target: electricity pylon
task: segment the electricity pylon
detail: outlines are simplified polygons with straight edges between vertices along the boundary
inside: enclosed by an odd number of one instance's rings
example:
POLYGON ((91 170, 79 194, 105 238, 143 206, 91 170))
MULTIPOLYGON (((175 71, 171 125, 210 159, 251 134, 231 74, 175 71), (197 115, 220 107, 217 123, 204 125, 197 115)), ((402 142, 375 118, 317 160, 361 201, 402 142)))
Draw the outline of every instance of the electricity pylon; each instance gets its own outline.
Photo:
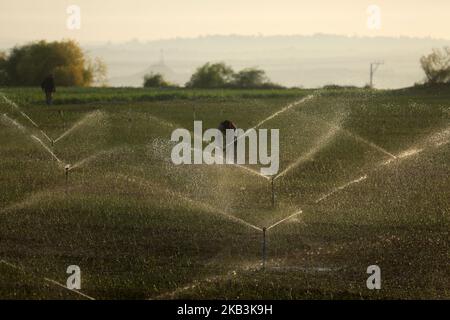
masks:
POLYGON ((384 62, 382 61, 375 61, 370 64, 370 88, 373 88, 373 77, 377 69, 378 69, 380 65, 384 64, 384 62))

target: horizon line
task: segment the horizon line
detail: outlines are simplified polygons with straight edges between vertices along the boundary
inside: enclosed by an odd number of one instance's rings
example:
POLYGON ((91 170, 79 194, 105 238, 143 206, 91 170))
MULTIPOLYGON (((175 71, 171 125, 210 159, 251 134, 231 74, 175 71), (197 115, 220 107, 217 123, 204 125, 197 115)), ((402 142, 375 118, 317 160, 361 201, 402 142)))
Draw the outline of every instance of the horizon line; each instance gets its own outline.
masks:
POLYGON ((150 39, 132 38, 121 40, 113 40, 109 39, 105 40, 84 40, 76 39, 76 37, 61 37, 57 39, 7 39, 3 38, 0 42, 0 45, 8 43, 16 43, 12 46, 25 43, 30 43, 44 40, 48 42, 68 40, 74 40, 80 44, 91 45, 101 45, 99 44, 108 45, 118 45, 131 43, 144 45, 154 42, 158 42, 182 40, 193 40, 209 38, 229 38, 233 37, 238 38, 277 38, 302 37, 306 38, 321 37, 336 37, 352 39, 396 39, 419 40, 446 41, 450 42, 450 38, 427 36, 397 35, 382 35, 352 34, 339 34, 316 32, 318 33, 302 34, 299 33, 295 34, 239 34, 234 33, 222 34, 205 34, 194 36, 180 36, 161 38, 150 39))

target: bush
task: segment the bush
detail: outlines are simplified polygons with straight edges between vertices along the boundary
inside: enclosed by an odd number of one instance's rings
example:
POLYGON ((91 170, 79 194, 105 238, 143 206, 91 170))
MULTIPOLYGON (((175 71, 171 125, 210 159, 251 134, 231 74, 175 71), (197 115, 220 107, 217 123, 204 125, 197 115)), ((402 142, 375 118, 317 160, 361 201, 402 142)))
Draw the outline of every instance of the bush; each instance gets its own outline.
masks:
POLYGON ((171 84, 165 80, 162 74, 158 73, 151 73, 149 74, 144 76, 144 81, 143 86, 146 88, 158 88, 173 87, 175 86, 171 84))
POLYGON ((6 66, 7 58, 5 53, 4 52, 0 52, 0 85, 6 85, 7 83, 8 77, 6 71, 6 66))
POLYGON ((254 68, 247 68, 233 75, 234 80, 233 83, 235 87, 242 88, 258 88, 268 82, 268 78, 263 70, 254 68))
POLYGON ((232 68, 224 63, 219 63, 213 64, 207 63, 199 68, 192 76, 190 80, 185 86, 189 88, 229 88, 252 89, 279 89, 284 87, 270 82, 264 70, 253 68, 246 68, 237 73, 234 72, 232 68))
POLYGON ((106 70, 104 65, 100 65, 98 59, 92 63, 85 57, 83 51, 76 42, 70 40, 58 42, 50 42, 42 41, 30 43, 22 46, 13 48, 11 52, 4 60, 4 72, 6 73, 9 85, 20 86, 38 86, 45 77, 49 74, 53 74, 57 85, 66 86, 88 86, 95 82, 98 72, 105 74, 106 70))
POLYGON ((426 56, 423 56, 420 61, 423 70, 424 70, 426 77, 426 81, 428 84, 449 83, 450 81, 450 47, 446 47, 442 50, 438 49, 433 49, 432 53, 426 56))
POLYGON ((229 87, 231 82, 233 78, 234 73, 231 67, 228 66, 224 63, 217 63, 213 64, 208 63, 198 68, 196 72, 192 75, 190 81, 186 85, 186 87, 197 88, 220 88, 229 87))

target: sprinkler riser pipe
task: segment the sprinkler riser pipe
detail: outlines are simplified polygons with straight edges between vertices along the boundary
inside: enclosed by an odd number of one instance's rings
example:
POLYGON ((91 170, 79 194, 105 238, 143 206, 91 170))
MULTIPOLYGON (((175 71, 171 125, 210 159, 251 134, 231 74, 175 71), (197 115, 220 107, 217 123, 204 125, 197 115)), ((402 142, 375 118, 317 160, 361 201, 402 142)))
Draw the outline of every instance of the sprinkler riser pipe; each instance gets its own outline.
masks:
POLYGON ((262 244, 262 269, 265 270, 266 264, 266 230, 268 230, 264 227, 262 231, 263 235, 262 244))
POLYGON ((69 174, 70 168, 71 167, 67 166, 65 168, 65 175, 66 189, 66 193, 67 191, 68 184, 69 174))
POLYGON ((273 208, 275 205, 275 193, 274 184, 274 180, 272 177, 271 182, 271 202, 273 208))

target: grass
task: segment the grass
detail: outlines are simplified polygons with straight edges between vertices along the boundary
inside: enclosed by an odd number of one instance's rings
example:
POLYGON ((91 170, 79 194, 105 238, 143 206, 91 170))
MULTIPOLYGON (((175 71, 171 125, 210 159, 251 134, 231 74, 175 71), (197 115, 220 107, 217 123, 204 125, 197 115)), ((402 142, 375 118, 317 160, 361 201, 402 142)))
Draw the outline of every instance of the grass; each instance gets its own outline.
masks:
POLYGON ((49 298, 72 299, 83 297, 48 282, 47 277, 65 285, 67 265, 79 265, 82 273, 82 292, 97 299, 172 299, 176 298, 279 299, 375 299, 450 298, 448 261, 449 191, 449 92, 442 90, 432 93, 417 88, 399 91, 331 90, 164 90, 96 88, 65 88, 58 90, 54 106, 43 106, 41 91, 29 88, 5 88, 0 90, 30 116, 51 139, 56 139, 76 124, 73 130, 54 145, 54 151, 63 162, 75 165, 66 184, 64 169, 29 135, 34 134, 51 147, 43 135, 12 106, 0 99, 0 111, 24 126, 23 132, 2 116, 0 124, 0 178, 0 259, 24 269, 19 270, 0 262, 2 282, 0 298, 45 299, 49 298), (279 109, 312 93, 315 97, 265 123, 264 128, 280 128, 280 171, 291 168, 275 181, 276 207, 271 207, 269 181, 232 166, 174 166, 170 159, 170 134, 177 127, 193 128, 193 119, 202 120, 204 128, 216 127, 222 119, 231 119, 243 128, 250 128, 279 109), (268 231, 268 269, 261 271, 261 233, 229 218, 228 214, 260 227, 268 226, 300 209, 302 213, 268 231), (374 292, 365 287, 367 265, 378 264, 382 271, 382 290, 374 292), (347 184, 364 175, 367 179, 347 184), (394 160, 380 149, 396 155, 394 160), (316 201, 331 192, 323 201, 316 201))
MULTIPOLYGON (((90 88, 60 87, 55 98, 55 104, 63 105, 70 104, 105 103, 115 103, 120 102, 124 103, 148 101, 181 100, 200 100, 210 99, 214 101, 223 101, 258 98, 277 98, 283 96, 289 98, 302 96, 306 90, 294 89, 265 89, 257 90, 251 89, 247 90, 233 89, 165 89, 137 88, 90 88)), ((29 87, 5 87, 2 91, 14 100, 22 104, 43 105, 41 89, 29 87)))

